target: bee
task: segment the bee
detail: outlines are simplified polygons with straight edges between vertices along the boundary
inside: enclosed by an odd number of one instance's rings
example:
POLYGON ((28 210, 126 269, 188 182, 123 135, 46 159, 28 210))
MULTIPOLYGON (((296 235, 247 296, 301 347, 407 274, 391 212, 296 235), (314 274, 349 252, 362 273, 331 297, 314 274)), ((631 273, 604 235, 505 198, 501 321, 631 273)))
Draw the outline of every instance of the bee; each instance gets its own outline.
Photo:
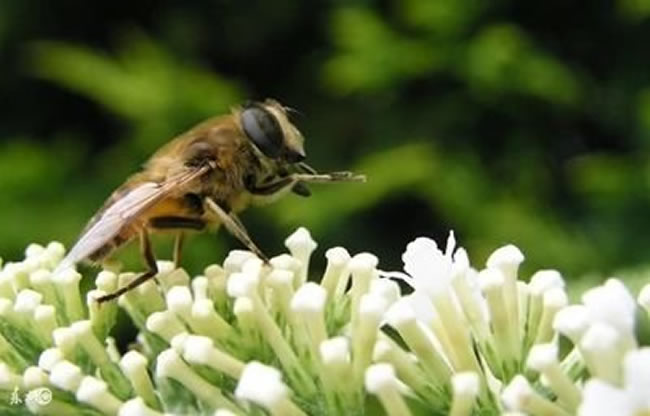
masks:
POLYGON ((185 232, 218 228, 222 225, 251 251, 267 263, 268 259, 253 241, 237 214, 250 205, 272 202, 290 192, 309 197, 310 192, 306 184, 347 181, 364 181, 366 177, 346 172, 319 174, 305 162, 304 137, 288 118, 288 108, 271 98, 261 102, 251 102, 232 110, 230 114, 209 119, 172 140, 154 153, 140 172, 133 175, 111 195, 89 222, 72 248, 54 272, 55 274, 82 261, 98 263, 108 258, 116 249, 137 238, 147 269, 127 284, 113 292, 97 298, 100 303, 114 299, 155 276, 158 271, 150 239, 151 232, 170 231, 175 233, 173 261, 179 266, 185 232))

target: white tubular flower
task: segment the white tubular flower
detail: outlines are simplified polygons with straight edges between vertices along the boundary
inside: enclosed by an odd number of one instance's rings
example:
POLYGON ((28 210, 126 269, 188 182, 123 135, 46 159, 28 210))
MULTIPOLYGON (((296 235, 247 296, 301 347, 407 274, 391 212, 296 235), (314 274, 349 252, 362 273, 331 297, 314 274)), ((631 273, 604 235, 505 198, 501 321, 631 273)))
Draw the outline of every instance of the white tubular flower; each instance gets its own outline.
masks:
POLYGON ((506 278, 513 281, 517 279, 517 274, 519 266, 524 260, 524 255, 515 245, 510 244, 499 248, 490 255, 486 263, 486 267, 500 269, 506 278))
POLYGON ((39 244, 35 243, 30 243, 25 249, 24 253, 26 258, 31 258, 40 257, 45 251, 45 247, 39 244))
POLYGON ((561 274, 556 270, 539 270, 531 276, 529 287, 532 295, 543 295, 548 290, 555 288, 565 288, 565 282, 561 274))
POLYGON ((188 286, 174 286, 166 293, 166 302, 169 310, 175 313, 180 318, 187 322, 191 317, 191 310, 193 301, 191 292, 188 286))
POLYGON ((288 399, 289 390, 283 382, 281 378, 281 374, 277 369, 252 361, 246 365, 235 390, 235 395, 238 399, 250 401, 268 410, 272 415, 276 416, 285 415, 289 416, 298 415, 305 415, 300 409, 288 399))
POLYGON ((430 374, 438 383, 446 383, 452 373, 444 357, 440 354, 440 350, 435 346, 434 341, 435 337, 425 328, 417 322, 415 313, 408 299, 402 298, 390 307, 386 314, 386 319, 390 325, 396 329, 410 348, 416 354, 430 374))
POLYGON ((66 360, 62 360, 53 365, 50 371, 50 382, 55 386, 71 392, 76 392, 82 380, 83 376, 81 369, 76 365, 66 360))
POLYGON ((640 306, 643 307, 650 317, 650 284, 646 284, 641 290, 637 299, 640 306))
POLYGON ((320 355, 324 370, 322 376, 326 385, 327 383, 329 388, 335 390, 340 388, 339 380, 344 379, 350 376, 351 367, 350 350, 348 338, 340 336, 323 341, 319 347, 320 355))
POLYGON ((270 264, 274 270, 283 270, 290 271, 294 273, 299 273, 302 266, 301 261, 288 254, 285 253, 274 257, 270 259, 270 264))
POLYGON ((449 256, 445 256, 438 248, 434 240, 428 238, 420 237, 409 243, 405 251, 402 256, 402 260, 404 264, 404 269, 408 275, 403 277, 403 280, 417 290, 420 290, 429 296, 435 296, 439 295, 446 296, 452 279, 452 260, 449 256))
MULTIPOLYGON (((187 272, 183 268, 174 269, 174 262, 167 262, 170 263, 169 267, 173 271, 166 273, 163 271, 159 272, 158 276, 157 276, 164 290, 168 290, 175 286, 189 286, 191 278, 187 272)), ((158 269, 160 270, 164 270, 168 268, 166 266, 165 269, 158 269)))
POLYGON ((231 250, 226 258, 223 263, 223 268, 227 274, 231 274, 236 272, 240 272, 243 265, 248 259, 256 257, 252 252, 244 250, 231 250))
POLYGON ((352 331, 355 332, 359 324, 359 308, 361 297, 369 291, 371 281, 375 277, 378 261, 377 257, 369 253, 361 253, 354 256, 349 263, 349 268, 352 274, 352 286, 350 290, 351 300, 351 321, 352 331))
POLYGON ((117 309, 116 305, 102 305, 96 300, 108 293, 95 289, 87 292, 86 297, 86 303, 88 310, 89 319, 92 323, 93 329, 99 338, 103 338, 109 333, 112 326, 113 325, 117 315, 117 309))
POLYGON ((385 362, 391 364, 394 368, 398 375, 400 380, 402 380, 415 391, 425 396, 430 393, 431 384, 430 379, 422 370, 418 365, 418 361, 415 355, 404 350, 387 337, 381 336, 375 345, 373 353, 373 360, 376 362, 385 362))
POLYGON ((123 403, 119 410, 117 414, 119 416, 165 416, 164 414, 157 411, 147 406, 141 397, 137 397, 123 403))
POLYGON ((232 328, 228 322, 226 321, 215 311, 212 300, 208 298, 199 298, 192 304, 191 313, 192 320, 191 321, 192 328, 199 334, 209 336, 216 340, 226 338, 232 332, 232 328))
POLYGON ((31 389, 47 385, 49 382, 48 374, 41 368, 36 366, 29 366, 23 373, 23 378, 24 388, 31 389))
POLYGON ((297 277, 297 281, 293 283, 297 286, 302 285, 307 279, 307 274, 310 258, 317 245, 306 228, 300 227, 285 240, 285 245, 294 257, 300 261, 301 267, 297 277))
POLYGON ((587 381, 583 390, 583 400, 578 409, 578 416, 635 416, 633 405, 624 391, 613 386, 599 379, 592 378, 587 381))
POLYGON ((34 310, 33 317, 35 325, 33 325, 47 345, 51 345, 52 341, 51 335, 58 325, 56 319, 56 311, 53 305, 38 305, 34 310))
POLYGON ((202 336, 190 335, 184 339, 183 346, 183 358, 187 361, 193 364, 198 364, 208 366, 216 370, 224 373, 235 379, 240 377, 245 365, 239 360, 215 347, 212 339, 202 336))
POLYGON ((645 347, 640 349, 631 351, 626 354, 624 360, 624 373, 623 378, 624 384, 624 388, 628 395, 630 404, 632 404, 637 414, 648 414, 650 411, 650 395, 647 393, 650 392, 650 347, 645 347))
POLYGON ((305 323, 311 342, 313 356, 317 356, 318 345, 327 338, 324 314, 325 306, 327 298, 327 293, 325 289, 316 283, 308 282, 299 287, 291 301, 291 309, 297 317, 300 317, 305 323))
POLYGON ((62 351, 58 348, 48 348, 41 353, 39 357, 38 366, 46 371, 51 371, 55 365, 59 362, 64 360, 64 356, 62 351))
MULTIPOLYGON (((533 275, 528 286, 528 300, 527 315, 523 318, 527 326, 526 331, 527 343, 535 342, 535 338, 538 334, 538 327, 542 318, 544 294, 549 290, 557 288, 561 289, 564 288, 564 281, 560 273, 555 270, 540 270, 533 275)), ((522 317, 520 315, 520 322, 522 317)))
POLYGON ((227 292, 230 297, 250 297, 257 290, 259 282, 259 276, 248 273, 237 272, 230 275, 227 284, 227 292))
POLYGON ((37 270, 36 270, 29 275, 30 285, 40 293, 43 297, 43 301, 46 303, 52 304, 56 302, 56 297, 55 288, 51 279, 51 271, 47 269, 42 268, 37 270))
POLYGON ((54 341, 54 345, 60 349, 66 357, 72 355, 77 344, 77 334, 69 327, 60 327, 55 329, 52 333, 52 337, 54 341))
POLYGON ((338 286, 348 285, 347 284, 349 274, 346 271, 347 264, 351 258, 350 255, 346 249, 342 247, 335 247, 327 250, 325 254, 327 261, 327 265, 321 283, 327 292, 330 299, 336 292, 338 296, 343 293, 344 287, 339 294, 338 286))
POLYGON ((365 370, 371 362, 375 343, 377 338, 379 326, 382 318, 388 307, 387 301, 381 296, 369 293, 362 296, 359 310, 360 320, 357 332, 353 334, 352 340, 353 344, 353 367, 354 375, 357 380, 361 381, 365 370))
POLYGON ((616 279, 609 279, 602 285, 591 289, 585 292, 582 297, 583 303, 587 308, 591 322, 603 322, 608 324, 617 330, 623 338, 628 348, 637 346, 633 336, 634 331, 636 302, 630 293, 620 281, 616 279))
POLYGON ((294 272, 282 269, 273 269, 266 278, 266 282, 273 290, 273 296, 274 294, 276 304, 280 309, 286 318, 290 319, 291 311, 290 305, 295 293, 293 286, 294 276, 294 272))
POLYGON ((220 409, 216 410, 213 416, 237 416, 236 414, 226 409, 220 409))
POLYGON ((208 299, 209 297, 208 291, 209 285, 209 281, 207 277, 203 276, 198 276, 193 278, 191 282, 192 292, 194 299, 198 300, 199 299, 208 299))
POLYGON ((0 389, 10 391, 17 387, 23 386, 23 377, 13 372, 13 370, 3 362, 0 362, 0 389))
POLYGON ((110 358, 106 350, 102 344, 97 338, 93 332, 91 322, 88 320, 74 322, 70 328, 73 330, 77 337, 78 342, 86 352, 94 364, 103 371, 107 372, 111 370, 109 368, 112 364, 110 358))
POLYGON ((81 402, 86 403, 103 412, 109 414, 117 414, 123 403, 112 394, 109 392, 107 384, 103 380, 89 376, 84 376, 76 392, 76 398, 81 402))
POLYGON ((376 395, 389 416, 405 416, 412 415, 404 399, 399 391, 399 384, 392 365, 386 363, 372 364, 366 371, 365 376, 365 386, 367 391, 376 395))
POLYGON ((180 355, 183 353, 185 340, 189 337, 189 333, 187 332, 183 332, 178 334, 173 337, 170 343, 171 348, 175 351, 180 355))
POLYGON ((521 341, 516 336, 518 324, 512 325, 505 302, 505 285, 506 281, 502 271, 498 269, 489 268, 482 270, 479 274, 479 280, 483 292, 487 300, 496 349, 499 357, 509 369, 515 368, 521 341))
POLYGON ((178 334, 185 331, 183 324, 179 321, 173 313, 169 311, 153 312, 147 319, 146 324, 146 328, 150 331, 160 336, 168 342, 170 342, 173 337, 178 334))
POLYGON ((463 248, 459 248, 454 256, 460 260, 455 260, 455 277, 452 281, 452 285, 457 299, 462 309, 465 318, 469 324, 473 334, 481 344, 485 345, 490 337, 489 320, 490 320, 487 302, 480 291, 478 279, 478 274, 474 269, 470 268, 466 253, 463 248))
POLYGON ((235 301, 233 307, 233 311, 237 319, 238 326, 243 332, 247 334, 246 338, 250 338, 250 335, 256 331, 255 314, 254 316, 255 310, 254 305, 251 299, 247 297, 238 297, 235 301))
MULTIPOLYGON (((155 409, 160 409, 160 405, 155 393, 152 381, 147 370, 147 358, 139 352, 133 350, 126 353, 119 362, 120 367, 130 381, 134 391, 142 402, 142 406, 146 405, 155 409)), ((120 409, 120 414, 124 413, 123 409, 128 402, 120 409)), ((132 404, 127 407, 129 408, 136 405, 132 404)))
POLYGON ((548 289, 543 295, 543 308, 537 329, 534 343, 545 343, 551 341, 554 335, 553 325, 556 314, 561 310, 568 305, 568 297, 564 289, 559 287, 548 289))
POLYGON ((66 314, 71 323, 77 320, 83 319, 85 315, 81 295, 79 289, 79 283, 81 279, 82 275, 73 269, 69 268, 55 275, 52 278, 54 282, 58 287, 63 296, 66 314))
POLYGON ((99 272, 95 280, 95 284, 98 289, 103 291, 107 293, 112 293, 117 289, 118 279, 116 273, 107 270, 103 270, 99 272))
POLYGON ((620 333, 610 325, 604 323, 596 322, 587 330, 580 341, 579 346, 588 367, 593 377, 596 377, 616 385, 621 382, 622 370, 621 372, 622 359, 625 352, 623 344, 623 339, 620 333))
MULTIPOLYGON (((406 250, 402 256, 405 270, 409 276, 401 277, 415 289, 416 300, 418 295, 428 297, 435 307, 440 319, 434 320, 434 327, 437 336, 444 347, 446 354, 456 370, 479 370, 478 363, 472 350, 469 329, 463 317, 463 312, 454 298, 452 285, 456 279, 465 279, 469 268, 469 261, 464 250, 460 249, 455 252, 456 244, 453 232, 450 232, 445 253, 441 251, 433 240, 426 238, 418 238, 407 245, 406 250)), ((460 283, 459 290, 468 289, 460 283)), ((399 274, 387 274, 387 276, 399 277, 399 274)))
POLYGON ((57 241, 51 241, 47 246, 44 255, 44 260, 46 267, 52 270, 63 258, 65 254, 65 248, 63 244, 57 241))
POLYGON ((452 382, 453 392, 452 405, 449 414, 451 416, 468 416, 472 414, 472 410, 474 406, 480 390, 480 380, 478 374, 474 372, 463 372, 452 375, 452 382))
POLYGON ((371 281, 369 292, 381 296, 386 302, 388 307, 399 299, 401 295, 399 285, 395 282, 391 280, 385 279, 376 279, 371 281))
POLYGON ((7 263, 4 267, 3 272, 6 276, 6 278, 10 284, 13 292, 10 298, 13 298, 13 294, 17 293, 21 290, 29 287, 29 274, 31 271, 27 265, 23 262, 18 263, 7 263))
MULTIPOLYGON (((15 293, 13 287, 13 277, 11 273, 6 270, 6 265, 4 269, 0 268, 0 297, 9 299, 13 299, 15 297, 15 293)), ((0 258, 0 266, 2 264, 0 258)))
POLYGON ((231 409, 235 408, 234 404, 224 397, 219 389, 206 381, 193 371, 180 357, 177 352, 172 349, 167 349, 157 356, 156 371, 157 376, 171 378, 182 384, 201 400, 213 408, 224 407, 231 409))
POLYGON ((495 269, 500 270, 504 278, 503 293, 503 307, 509 323, 511 335, 509 342, 512 344, 510 348, 514 355, 514 359, 518 360, 520 357, 519 351, 521 350, 519 347, 521 336, 519 328, 519 313, 518 296, 516 283, 519 265, 524 261, 524 256, 516 246, 509 244, 498 249, 493 252, 488 259, 486 264, 489 269, 495 269))
POLYGON ((540 344, 533 346, 529 354, 527 362, 527 366, 541 373, 546 379, 551 389, 566 406, 571 412, 575 412, 582 398, 580 390, 560 367, 558 359, 558 346, 554 343, 540 344))
POLYGON ((574 345, 577 345, 589 326, 589 313, 587 309, 584 305, 571 305, 562 309, 556 313, 553 322, 553 329, 570 339, 574 345))
POLYGON ((506 406, 509 410, 520 411, 533 415, 546 415, 569 416, 570 414, 562 408, 542 396, 533 390, 528 381, 523 375, 517 375, 512 380, 508 386, 503 391, 501 396, 506 406))

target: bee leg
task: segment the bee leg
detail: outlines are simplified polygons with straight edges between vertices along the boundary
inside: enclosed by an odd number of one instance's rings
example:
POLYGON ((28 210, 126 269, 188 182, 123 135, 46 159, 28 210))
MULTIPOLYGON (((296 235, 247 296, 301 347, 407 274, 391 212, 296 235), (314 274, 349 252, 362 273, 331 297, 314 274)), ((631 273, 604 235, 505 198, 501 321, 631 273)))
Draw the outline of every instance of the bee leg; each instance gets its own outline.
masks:
POLYGON ((177 233, 174 241, 173 256, 174 268, 178 268, 180 265, 182 253, 185 237, 185 233, 181 231, 177 233))
POLYGON ((100 304, 114 299, 131 290, 155 276, 158 272, 156 261, 152 248, 152 246, 147 231, 144 229, 140 231, 140 245, 143 256, 148 267, 148 270, 137 277, 124 286, 106 295, 100 297, 96 299, 100 304))
POLYGON ((237 217, 233 214, 229 214, 218 205, 213 199, 208 197, 206 200, 206 204, 218 217, 227 230, 250 250, 266 263, 270 262, 269 261, 268 257, 261 251, 253 241, 244 227, 237 217))
POLYGON ((248 191, 255 195, 270 195, 275 194, 280 191, 286 188, 295 184, 297 182, 290 176, 286 176, 272 182, 260 185, 256 185, 252 184, 247 187, 248 191))

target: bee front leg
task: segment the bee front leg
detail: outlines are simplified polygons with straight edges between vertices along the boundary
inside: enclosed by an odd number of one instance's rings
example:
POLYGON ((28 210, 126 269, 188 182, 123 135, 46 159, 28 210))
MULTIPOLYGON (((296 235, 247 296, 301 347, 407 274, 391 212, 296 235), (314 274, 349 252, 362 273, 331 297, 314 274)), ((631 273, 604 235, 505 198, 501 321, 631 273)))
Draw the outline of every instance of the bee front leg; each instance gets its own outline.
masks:
POLYGON ((228 213, 222 208, 211 198, 207 197, 205 200, 207 207, 218 217, 221 222, 230 233, 246 246, 249 250, 255 254, 267 264, 269 261, 268 257, 261 251, 253 241, 244 227, 237 217, 228 213))
POLYGON ((112 300, 133 289, 155 276, 158 272, 156 261, 152 248, 148 233, 146 229, 142 229, 139 234, 141 251, 148 267, 148 270, 137 277, 129 283, 113 292, 96 299, 98 303, 103 303, 112 300))

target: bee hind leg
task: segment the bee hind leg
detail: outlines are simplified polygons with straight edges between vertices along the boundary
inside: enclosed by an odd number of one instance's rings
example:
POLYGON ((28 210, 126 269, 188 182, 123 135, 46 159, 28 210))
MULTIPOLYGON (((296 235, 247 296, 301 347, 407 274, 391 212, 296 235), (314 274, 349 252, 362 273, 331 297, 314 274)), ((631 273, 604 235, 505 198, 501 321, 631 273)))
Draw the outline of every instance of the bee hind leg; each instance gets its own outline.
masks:
POLYGON ((173 255, 173 259, 174 267, 176 268, 180 267, 180 265, 185 237, 185 233, 181 231, 177 233, 174 242, 173 255))
POLYGON ((150 240, 147 231, 144 229, 140 231, 140 245, 142 253, 148 268, 148 270, 141 274, 124 286, 119 288, 113 292, 103 296, 96 298, 96 300, 99 304, 110 301, 135 288, 158 274, 158 269, 150 240))

